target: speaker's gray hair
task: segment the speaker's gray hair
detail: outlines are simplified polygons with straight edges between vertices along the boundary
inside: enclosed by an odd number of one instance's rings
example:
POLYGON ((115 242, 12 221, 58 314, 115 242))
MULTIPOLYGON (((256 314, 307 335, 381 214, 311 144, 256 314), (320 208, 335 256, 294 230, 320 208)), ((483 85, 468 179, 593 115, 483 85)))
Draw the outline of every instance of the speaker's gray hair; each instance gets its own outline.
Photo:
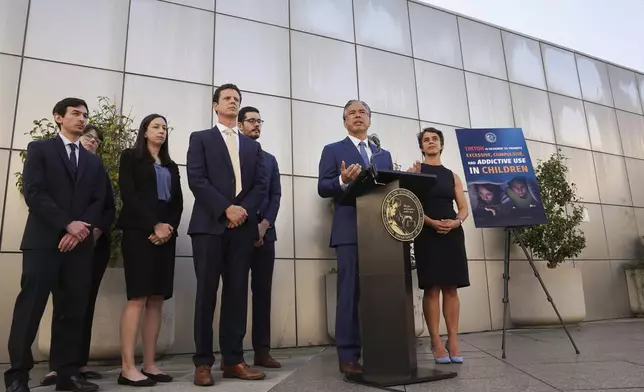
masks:
POLYGON ((358 103, 362 104, 365 108, 367 112, 369 118, 371 118, 371 110, 369 106, 366 102, 360 100, 352 99, 354 100, 349 100, 344 107, 343 112, 343 121, 347 120, 346 119, 347 113, 346 113, 349 106, 353 105, 354 103, 358 103))

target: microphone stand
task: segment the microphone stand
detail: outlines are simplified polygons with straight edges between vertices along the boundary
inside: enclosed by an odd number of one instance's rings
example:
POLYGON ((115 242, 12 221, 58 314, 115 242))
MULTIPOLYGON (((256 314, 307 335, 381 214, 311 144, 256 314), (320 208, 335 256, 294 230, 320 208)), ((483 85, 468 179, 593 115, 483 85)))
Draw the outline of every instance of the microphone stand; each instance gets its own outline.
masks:
POLYGON ((381 183, 377 181, 378 175, 378 168, 377 170, 375 163, 374 165, 374 160, 375 156, 382 154, 382 150, 379 144, 380 143, 372 143, 376 146, 376 150, 372 155, 370 159, 370 167, 369 169, 372 176, 375 184, 378 185, 386 185, 385 183, 381 183))

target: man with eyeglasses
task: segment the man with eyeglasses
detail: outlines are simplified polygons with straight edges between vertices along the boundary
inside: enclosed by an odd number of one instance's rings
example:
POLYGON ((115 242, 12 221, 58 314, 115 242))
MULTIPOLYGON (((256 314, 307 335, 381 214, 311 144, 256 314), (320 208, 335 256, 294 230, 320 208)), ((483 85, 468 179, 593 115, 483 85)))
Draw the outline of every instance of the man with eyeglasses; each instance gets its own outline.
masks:
MULTIPOLYGON (((259 239, 255 243, 255 247, 251 261, 252 318, 252 342, 255 354, 254 365, 269 368, 280 368, 281 364, 270 356, 270 326, 272 281, 275 258, 275 247, 276 235, 274 223, 280 206, 281 192, 280 174, 276 157, 262 149, 269 187, 266 195, 261 203, 257 212, 258 220, 259 239)), ((249 106, 241 109, 238 115, 238 127, 244 135, 254 140, 260 138, 263 121, 258 109, 249 106)))

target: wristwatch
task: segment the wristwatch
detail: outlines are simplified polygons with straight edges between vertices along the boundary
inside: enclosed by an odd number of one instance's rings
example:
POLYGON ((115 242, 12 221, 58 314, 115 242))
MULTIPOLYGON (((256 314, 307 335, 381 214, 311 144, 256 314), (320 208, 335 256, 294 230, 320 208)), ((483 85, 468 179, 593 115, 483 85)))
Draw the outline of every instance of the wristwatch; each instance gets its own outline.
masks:
POLYGON ((457 220, 459 221, 461 226, 462 226, 463 222, 463 220, 458 216, 456 216, 456 220, 457 220))

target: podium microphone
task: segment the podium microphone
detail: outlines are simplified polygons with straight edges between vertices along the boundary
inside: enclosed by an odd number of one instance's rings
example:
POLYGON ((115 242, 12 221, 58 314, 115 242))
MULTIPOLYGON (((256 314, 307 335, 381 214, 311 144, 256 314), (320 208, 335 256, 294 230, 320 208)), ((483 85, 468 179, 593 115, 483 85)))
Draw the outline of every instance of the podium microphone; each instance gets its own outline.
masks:
POLYGON ((378 176, 378 172, 375 166, 374 161, 374 157, 382 153, 380 140, 377 134, 373 132, 373 134, 367 136, 369 142, 373 143, 376 147, 376 152, 375 150, 370 158, 370 171, 375 183, 378 184, 377 178, 378 176))
POLYGON ((376 146, 377 150, 380 150, 381 148, 380 140, 377 134, 373 133, 374 134, 368 135, 368 140, 374 144, 376 146))

